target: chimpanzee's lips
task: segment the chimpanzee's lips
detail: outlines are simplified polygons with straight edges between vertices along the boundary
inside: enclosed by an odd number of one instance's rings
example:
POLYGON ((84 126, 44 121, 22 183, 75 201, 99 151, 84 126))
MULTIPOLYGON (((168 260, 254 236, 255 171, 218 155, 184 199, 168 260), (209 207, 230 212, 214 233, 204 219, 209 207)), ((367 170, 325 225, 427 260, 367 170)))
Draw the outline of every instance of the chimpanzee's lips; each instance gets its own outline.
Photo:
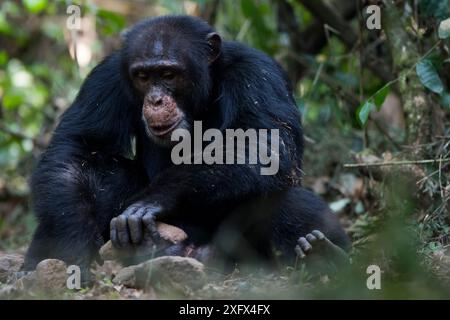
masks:
POLYGON ((156 126, 153 126, 149 125, 149 128, 152 134, 156 136, 163 136, 169 133, 175 129, 181 121, 182 119, 180 116, 180 118, 175 120, 175 121, 169 123, 156 126))

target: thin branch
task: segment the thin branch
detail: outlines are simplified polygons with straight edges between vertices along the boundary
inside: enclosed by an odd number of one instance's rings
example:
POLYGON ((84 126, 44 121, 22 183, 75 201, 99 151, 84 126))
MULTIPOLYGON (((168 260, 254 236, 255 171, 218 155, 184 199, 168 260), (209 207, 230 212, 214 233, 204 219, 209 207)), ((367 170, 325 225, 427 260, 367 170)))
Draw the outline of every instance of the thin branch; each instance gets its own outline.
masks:
MULTIPOLYGON (((317 19, 315 20, 303 29, 298 20, 295 14, 295 11, 290 3, 285 0, 271 0, 277 7, 277 15, 278 29, 282 32, 286 32, 289 38, 290 46, 294 52, 312 55, 318 54, 327 44, 327 37, 325 33, 325 29, 322 22, 317 19)), ((289 74, 294 83, 297 83, 305 74, 308 69, 309 64, 306 65, 297 63, 295 60, 290 60, 289 56, 286 62, 288 66, 289 74)), ((343 3, 339 3, 340 16, 347 20, 352 19, 356 13, 356 4, 352 1, 347 1, 343 3)))
POLYGON ((441 163, 450 162, 450 159, 446 158, 448 159, 436 159, 418 160, 414 160, 394 161, 380 162, 368 163, 346 164, 343 165, 344 168, 350 168, 369 167, 390 166, 412 165, 417 164, 441 163))
POLYGON ((316 17, 321 21, 335 29, 339 34, 339 36, 347 46, 352 47, 355 45, 358 40, 358 36, 348 24, 340 15, 327 4, 322 1, 318 0, 299 0, 300 3, 306 8, 316 17))

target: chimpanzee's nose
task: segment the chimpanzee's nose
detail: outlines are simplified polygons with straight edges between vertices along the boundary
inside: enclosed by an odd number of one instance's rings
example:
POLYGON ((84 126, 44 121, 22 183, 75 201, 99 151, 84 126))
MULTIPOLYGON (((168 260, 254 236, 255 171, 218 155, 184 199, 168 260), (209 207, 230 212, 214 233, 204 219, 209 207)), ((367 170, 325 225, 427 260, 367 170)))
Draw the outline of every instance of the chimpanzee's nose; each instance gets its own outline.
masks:
POLYGON ((161 95, 153 95, 150 97, 150 101, 152 105, 156 106, 160 106, 162 104, 162 100, 163 100, 161 95))

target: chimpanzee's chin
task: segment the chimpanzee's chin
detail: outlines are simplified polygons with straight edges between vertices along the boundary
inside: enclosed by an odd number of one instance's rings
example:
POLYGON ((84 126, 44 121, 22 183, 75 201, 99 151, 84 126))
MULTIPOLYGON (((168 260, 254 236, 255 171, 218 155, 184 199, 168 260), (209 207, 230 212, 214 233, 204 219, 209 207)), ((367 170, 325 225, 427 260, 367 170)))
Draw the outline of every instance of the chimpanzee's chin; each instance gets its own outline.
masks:
POLYGON ((156 136, 148 132, 147 133, 148 137, 156 144, 162 147, 169 148, 176 144, 176 142, 175 141, 171 141, 171 133, 166 134, 168 135, 160 136, 156 136))

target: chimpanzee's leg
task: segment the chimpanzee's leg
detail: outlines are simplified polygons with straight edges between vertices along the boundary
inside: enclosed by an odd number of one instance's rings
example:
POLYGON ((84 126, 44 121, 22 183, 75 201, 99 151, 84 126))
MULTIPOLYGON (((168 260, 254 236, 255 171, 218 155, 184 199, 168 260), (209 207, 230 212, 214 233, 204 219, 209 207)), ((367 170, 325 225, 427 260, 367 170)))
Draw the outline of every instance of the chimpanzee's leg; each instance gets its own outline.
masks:
POLYGON ((41 161, 32 179, 33 202, 39 225, 38 226, 26 256, 23 270, 33 270, 38 262, 44 259, 51 258, 61 259, 70 265, 77 265, 81 268, 84 282, 89 280, 89 267, 92 260, 98 257, 98 250, 103 243, 109 239, 109 225, 112 218, 117 215, 129 205, 128 199, 141 191, 147 183, 145 175, 134 161, 118 157, 108 157, 92 154, 89 158, 78 163, 66 163, 59 166, 54 165, 47 167, 45 161, 41 161))

